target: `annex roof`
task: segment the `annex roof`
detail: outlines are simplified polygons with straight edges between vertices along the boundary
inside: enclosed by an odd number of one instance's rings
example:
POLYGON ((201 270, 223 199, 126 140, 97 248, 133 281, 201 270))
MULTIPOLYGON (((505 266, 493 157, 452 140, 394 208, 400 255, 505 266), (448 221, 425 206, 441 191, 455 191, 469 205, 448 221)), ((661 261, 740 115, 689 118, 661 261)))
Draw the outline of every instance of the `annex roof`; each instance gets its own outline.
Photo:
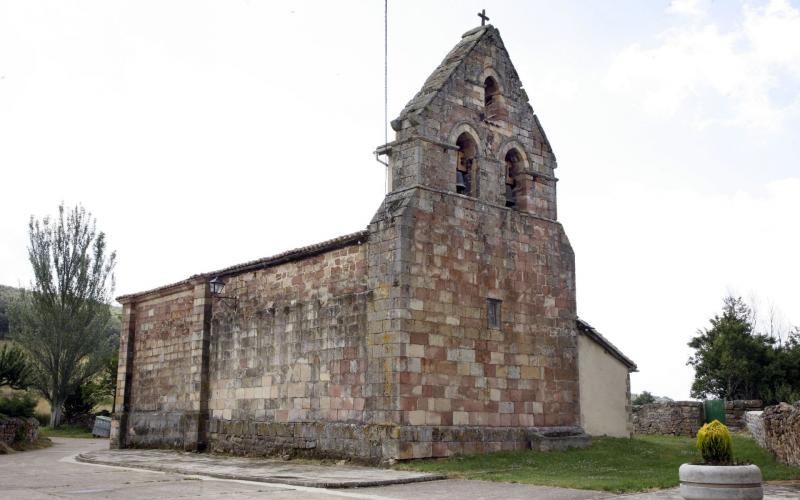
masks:
POLYGON ((576 321, 579 332, 605 349, 610 355, 618 360, 626 366, 632 372, 638 371, 637 365, 629 358, 622 353, 619 349, 587 322, 579 318, 576 321))

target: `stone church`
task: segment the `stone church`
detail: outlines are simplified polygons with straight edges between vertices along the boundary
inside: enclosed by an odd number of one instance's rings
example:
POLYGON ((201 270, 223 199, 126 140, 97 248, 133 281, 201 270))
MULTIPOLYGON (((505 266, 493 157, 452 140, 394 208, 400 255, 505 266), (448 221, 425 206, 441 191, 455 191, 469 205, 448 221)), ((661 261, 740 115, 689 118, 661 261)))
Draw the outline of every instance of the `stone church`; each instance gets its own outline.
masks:
POLYGON ((562 225, 557 221, 555 156, 496 28, 486 25, 467 31, 393 122, 396 138, 376 151, 389 159, 390 191, 364 231, 192 277, 176 283, 117 298, 124 305, 116 409, 112 425, 112 447, 159 447, 255 455, 278 454, 348 457, 372 462, 513 449, 545 449, 587 445, 590 434, 630 435, 629 373, 637 367, 599 333, 577 318, 574 255, 562 225))

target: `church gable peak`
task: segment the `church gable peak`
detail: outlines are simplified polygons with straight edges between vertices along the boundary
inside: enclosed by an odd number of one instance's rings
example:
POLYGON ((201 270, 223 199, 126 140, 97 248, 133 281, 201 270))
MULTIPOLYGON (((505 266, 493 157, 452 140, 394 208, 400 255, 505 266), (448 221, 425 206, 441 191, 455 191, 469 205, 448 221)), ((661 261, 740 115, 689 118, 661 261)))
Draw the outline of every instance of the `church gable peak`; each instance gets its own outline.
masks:
POLYGON ((459 43, 454 46, 443 60, 426 80, 419 92, 408 102, 398 117, 391 123, 393 130, 398 131, 404 128, 402 120, 424 113, 439 93, 447 86, 462 67, 466 65, 470 66, 465 76, 476 84, 485 85, 485 75, 493 75, 496 84, 511 91, 517 98, 527 104, 528 99, 506 50, 499 32, 493 25, 487 25, 474 28, 464 33, 459 43), (493 71, 494 61, 482 61, 486 68, 480 68, 475 65, 473 50, 481 44, 490 46, 496 54, 492 59, 501 58, 508 70, 506 76, 507 82, 498 82, 497 73, 493 71))
POLYGON ((497 29, 489 24, 467 31, 427 79, 420 90, 391 124, 396 133, 396 140, 377 149, 379 154, 388 154, 390 171, 389 190, 395 191, 418 185, 445 191, 550 219, 556 219, 555 186, 555 158, 497 29))

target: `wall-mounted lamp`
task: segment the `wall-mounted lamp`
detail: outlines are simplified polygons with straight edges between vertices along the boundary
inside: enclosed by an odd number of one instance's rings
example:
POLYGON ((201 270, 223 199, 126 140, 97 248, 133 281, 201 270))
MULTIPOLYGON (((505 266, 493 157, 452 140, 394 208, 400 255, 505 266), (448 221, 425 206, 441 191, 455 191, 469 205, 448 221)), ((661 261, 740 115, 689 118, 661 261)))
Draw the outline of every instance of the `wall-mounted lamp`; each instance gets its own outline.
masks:
POLYGON ((235 305, 238 301, 235 297, 225 296, 221 295, 225 287, 225 282, 220 276, 216 276, 209 281, 209 286, 212 297, 223 300, 231 300, 235 305))

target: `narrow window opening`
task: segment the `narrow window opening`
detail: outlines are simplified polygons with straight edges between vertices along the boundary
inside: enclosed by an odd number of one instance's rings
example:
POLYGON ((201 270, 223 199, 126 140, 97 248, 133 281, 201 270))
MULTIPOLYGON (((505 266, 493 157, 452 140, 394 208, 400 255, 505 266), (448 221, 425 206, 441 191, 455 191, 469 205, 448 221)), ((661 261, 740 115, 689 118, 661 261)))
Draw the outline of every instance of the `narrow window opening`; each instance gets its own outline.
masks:
POLYGON ((493 329, 501 329, 501 306, 502 302, 501 300, 489 298, 487 301, 487 306, 488 328, 493 329))
POLYGON ((475 174, 475 158, 477 151, 477 147, 474 141, 467 133, 462 133, 457 140, 456 144, 459 148, 456 169, 456 193, 463 194, 469 196, 474 196, 474 190, 473 181, 475 174))
POLYGON ((485 78, 484 85, 484 105, 488 108, 495 100, 495 96, 499 94, 499 89, 496 81, 492 76, 485 78))
POLYGON ((521 160, 520 154, 514 149, 512 149, 505 155, 505 206, 511 208, 515 207, 517 203, 517 195, 518 187, 517 178, 520 170, 521 160))
POLYGON ((498 119, 502 117, 502 96, 500 92, 499 86, 494 78, 490 76, 485 79, 484 84, 484 114, 488 120, 498 119))

